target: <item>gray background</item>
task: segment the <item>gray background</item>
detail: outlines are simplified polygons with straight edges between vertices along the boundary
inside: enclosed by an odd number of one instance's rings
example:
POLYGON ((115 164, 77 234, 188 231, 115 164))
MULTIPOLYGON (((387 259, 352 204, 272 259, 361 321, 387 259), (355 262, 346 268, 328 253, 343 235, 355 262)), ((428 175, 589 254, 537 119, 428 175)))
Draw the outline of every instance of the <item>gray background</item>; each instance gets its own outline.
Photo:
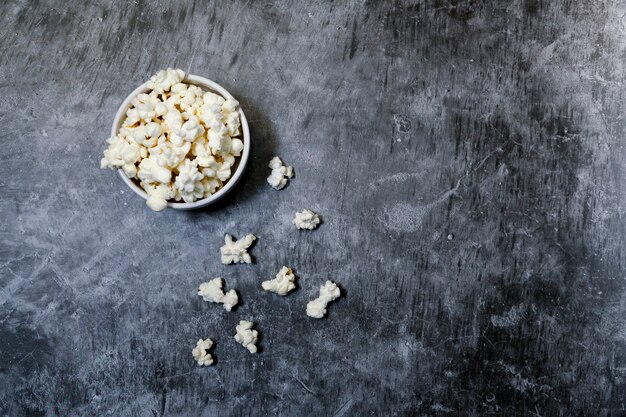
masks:
POLYGON ((137 2, 58 1, 4 1, 0 7, 0 214, 0 408, 2 415, 185 416, 309 415, 522 416, 617 416, 626 414, 625 164, 624 67, 626 60, 626 5, 623 1, 517 0, 393 2, 137 2), (170 65, 220 82, 238 98, 251 123, 253 153, 247 174, 231 197, 209 210, 153 213, 110 171, 97 168, 114 114, 124 97, 153 73, 170 65), (198 283, 219 275, 240 292, 244 304, 231 314, 196 297, 198 283), (222 266, 217 255, 225 233, 258 235, 254 265, 222 266), (324 320, 307 319, 304 306, 326 279, 336 280, 346 291, 324 320), (299 278, 299 289, 285 299, 259 291, 260 281, 271 278, 283 264, 293 266, 299 278), (265 182, 268 160, 276 154, 295 167, 296 177, 285 190, 276 193, 265 182), (262 352, 253 356, 232 340, 235 324, 242 318, 253 319, 262 335, 262 352), (307 207, 323 214, 324 224, 312 233, 298 232, 290 223, 294 212, 307 207), (190 354, 199 336, 215 339, 216 366, 199 368, 190 354))

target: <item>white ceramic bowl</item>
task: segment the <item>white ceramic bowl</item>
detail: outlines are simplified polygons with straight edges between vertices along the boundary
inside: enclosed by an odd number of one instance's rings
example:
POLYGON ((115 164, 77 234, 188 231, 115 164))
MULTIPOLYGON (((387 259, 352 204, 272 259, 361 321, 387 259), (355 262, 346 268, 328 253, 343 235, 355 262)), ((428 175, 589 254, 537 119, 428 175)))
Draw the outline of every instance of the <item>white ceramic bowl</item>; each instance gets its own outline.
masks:
MULTIPOLYGON (((233 189, 241 177, 247 165, 251 148, 249 128, 246 118, 240 106, 239 111, 241 122, 242 139, 244 146, 241 156, 237 158, 237 167, 233 175, 227 181, 224 186, 215 193, 207 197, 191 203, 179 202, 168 202, 167 206, 174 209, 185 210, 194 209, 206 206, 217 201, 233 189)), ((118 110, 113 123, 111 131, 111 136, 117 135, 125 117, 127 111, 131 105, 131 101, 138 95, 142 93, 146 93, 150 91, 146 82, 132 92, 124 101, 118 110)), ((218 84, 206 78, 194 75, 187 74, 184 80, 184 82, 196 85, 204 89, 218 94, 225 98, 234 98, 228 91, 218 84)), ((129 186, 131 190, 144 199, 148 199, 147 193, 133 180, 127 177, 121 168, 118 172, 123 181, 129 186)))

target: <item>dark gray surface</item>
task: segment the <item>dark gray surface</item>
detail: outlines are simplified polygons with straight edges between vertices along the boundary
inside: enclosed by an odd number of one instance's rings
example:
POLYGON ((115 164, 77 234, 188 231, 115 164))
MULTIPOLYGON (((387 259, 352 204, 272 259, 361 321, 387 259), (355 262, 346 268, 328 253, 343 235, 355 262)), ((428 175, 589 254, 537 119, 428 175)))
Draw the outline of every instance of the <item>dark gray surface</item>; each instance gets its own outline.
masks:
POLYGON ((626 5, 623 1, 490 1, 366 2, 231 2, 212 3, 9 1, 0 5, 0 194, 0 409, 3 415, 186 416, 310 415, 523 416, 617 416, 626 414, 626 371, 624 82, 626 5), (216 80, 237 96, 250 120, 254 144, 249 170, 235 193, 218 206, 205 211, 152 213, 113 172, 97 169, 113 116, 124 97, 152 73, 170 65, 216 80), (221 266, 217 255, 225 232, 240 236, 248 232, 258 235, 254 265, 221 266), (243 306, 230 314, 194 295, 199 282, 220 275, 243 296, 243 306), (335 279, 345 290, 345 297, 331 306, 327 320, 307 319, 304 306, 325 279, 335 279), (286 299, 259 291, 260 281, 271 278, 283 264, 295 267, 301 287, 286 299), (262 352, 253 356, 231 339, 237 320, 252 318, 262 334, 262 352), (295 167, 297 177, 280 193, 266 186, 267 162, 276 154, 295 167), (320 212, 325 223, 313 233, 297 232, 290 223, 294 212, 306 207, 320 212), (199 369, 190 355, 198 337, 214 338, 216 366, 199 369))

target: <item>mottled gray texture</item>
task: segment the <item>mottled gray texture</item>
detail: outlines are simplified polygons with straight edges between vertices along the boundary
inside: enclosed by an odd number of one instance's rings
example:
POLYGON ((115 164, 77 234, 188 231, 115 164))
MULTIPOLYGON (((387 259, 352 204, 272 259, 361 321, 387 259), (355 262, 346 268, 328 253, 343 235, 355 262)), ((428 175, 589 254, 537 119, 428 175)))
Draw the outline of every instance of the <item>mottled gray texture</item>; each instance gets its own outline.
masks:
POLYGON ((55 0, 50 2, 4 1, 0 6, 0 216, 0 410, 2 416, 129 416, 404 415, 427 416, 620 416, 626 412, 626 332, 625 121, 626 3, 616 0, 533 0, 346 2, 92 2, 55 0), (114 113, 124 97, 151 74, 170 65, 220 82, 239 99, 250 121, 254 147, 248 172, 233 195, 214 208, 196 212, 150 212, 113 172, 97 168, 114 113), (221 275, 240 293, 244 304, 230 313, 195 296, 199 282, 221 275), (252 250, 255 265, 221 266, 218 253, 225 232, 239 237, 250 231, 260 237, 252 250), (304 305, 329 277, 342 285, 346 296, 333 304, 326 320, 307 319, 304 305), (300 288, 285 298, 259 291, 261 281, 272 278, 283 264, 295 268, 300 288), (276 154, 295 167, 296 177, 280 193, 266 186, 267 162, 276 154), (262 334, 262 352, 253 356, 232 339, 236 322, 253 318, 262 334), (324 223, 314 232, 297 232, 291 223, 294 212, 307 207, 322 214, 324 223), (214 339, 215 366, 196 367, 190 352, 199 337, 214 339))

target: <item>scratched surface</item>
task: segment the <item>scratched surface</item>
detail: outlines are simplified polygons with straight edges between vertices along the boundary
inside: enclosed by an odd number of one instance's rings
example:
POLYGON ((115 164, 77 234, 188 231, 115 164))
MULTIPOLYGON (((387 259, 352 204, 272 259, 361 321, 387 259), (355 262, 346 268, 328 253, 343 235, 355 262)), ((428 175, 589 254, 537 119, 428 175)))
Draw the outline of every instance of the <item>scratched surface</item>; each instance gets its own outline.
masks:
POLYGON ((625 120, 626 2, 554 0, 277 2, 8 1, 0 3, 0 416, 365 416, 623 416, 626 412, 626 333, 625 120), (246 175, 234 194, 215 207, 204 211, 151 213, 112 171, 99 170, 99 161, 114 113, 125 96, 151 74, 169 65, 219 81, 239 99, 251 123, 254 152, 246 175), (218 253, 224 234, 257 234, 253 265, 221 266, 218 253), (244 303, 230 314, 194 295, 199 283, 217 275, 238 291, 244 303), (304 306, 326 279, 338 281, 345 291, 324 320, 307 319, 304 306), (285 299, 259 291, 260 282, 273 276, 283 264, 295 268, 300 288, 285 299), (276 154, 295 167, 296 176, 281 193, 266 186, 267 162, 276 154), (253 356, 232 339, 237 321, 252 318, 262 334, 262 352, 253 356), (307 207, 322 214, 324 222, 314 233, 297 232, 290 223, 294 212, 307 207), (216 365, 199 369, 190 354, 199 337, 214 339, 216 365))

